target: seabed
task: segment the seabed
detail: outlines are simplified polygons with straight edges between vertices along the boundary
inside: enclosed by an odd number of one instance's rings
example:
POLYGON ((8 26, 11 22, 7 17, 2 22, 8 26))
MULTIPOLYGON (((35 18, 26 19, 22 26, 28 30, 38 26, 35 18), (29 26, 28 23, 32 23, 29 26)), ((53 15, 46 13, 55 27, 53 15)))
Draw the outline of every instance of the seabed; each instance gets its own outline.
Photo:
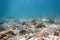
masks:
POLYGON ((48 18, 50 19, 44 18, 43 19, 39 19, 25 20, 3 20, 5 19, 1 20, 0 21, 0 40, 60 40, 60 21, 56 20, 58 19, 54 19, 48 18))

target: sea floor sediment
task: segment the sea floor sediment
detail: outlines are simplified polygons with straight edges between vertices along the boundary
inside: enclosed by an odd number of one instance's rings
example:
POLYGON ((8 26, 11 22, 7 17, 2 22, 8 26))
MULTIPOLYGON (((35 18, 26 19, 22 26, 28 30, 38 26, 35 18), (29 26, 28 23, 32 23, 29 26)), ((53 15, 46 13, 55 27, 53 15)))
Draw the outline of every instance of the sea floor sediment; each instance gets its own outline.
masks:
POLYGON ((60 40, 60 24, 57 20, 53 19, 55 20, 51 19, 39 19, 41 20, 35 19, 31 19, 33 20, 26 20, 28 21, 24 20, 26 21, 14 20, 0 20, 0 40, 60 40))

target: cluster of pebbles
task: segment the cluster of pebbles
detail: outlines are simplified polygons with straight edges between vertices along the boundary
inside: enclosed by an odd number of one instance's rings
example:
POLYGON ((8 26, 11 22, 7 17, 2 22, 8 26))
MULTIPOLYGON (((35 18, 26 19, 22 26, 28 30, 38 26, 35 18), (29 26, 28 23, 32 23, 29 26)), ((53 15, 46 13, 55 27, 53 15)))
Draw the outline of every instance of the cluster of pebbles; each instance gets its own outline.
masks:
POLYGON ((36 19, 24 21, 16 20, 0 20, 0 40, 45 40, 41 37, 46 35, 49 34, 50 34, 56 31, 60 31, 60 24, 56 23, 56 21, 52 19, 43 19, 41 20, 36 19))

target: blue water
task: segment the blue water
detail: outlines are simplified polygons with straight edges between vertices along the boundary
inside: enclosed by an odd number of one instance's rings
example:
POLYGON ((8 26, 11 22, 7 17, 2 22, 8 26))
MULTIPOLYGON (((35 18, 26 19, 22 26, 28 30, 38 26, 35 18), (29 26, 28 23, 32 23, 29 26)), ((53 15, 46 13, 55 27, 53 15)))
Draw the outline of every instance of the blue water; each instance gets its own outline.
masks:
POLYGON ((35 18, 48 17, 60 17, 60 0, 0 0, 0 18, 19 18, 17 19, 22 18, 35 18))

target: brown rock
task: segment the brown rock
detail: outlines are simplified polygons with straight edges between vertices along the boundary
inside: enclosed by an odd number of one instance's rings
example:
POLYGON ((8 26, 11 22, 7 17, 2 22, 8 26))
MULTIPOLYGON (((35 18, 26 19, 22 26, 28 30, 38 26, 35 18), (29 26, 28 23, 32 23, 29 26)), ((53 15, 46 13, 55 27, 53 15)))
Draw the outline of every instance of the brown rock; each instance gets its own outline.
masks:
POLYGON ((0 34, 0 39, 3 39, 1 38, 8 36, 5 34, 0 34))
POLYGON ((45 31, 41 31, 37 33, 41 36, 45 36, 46 32, 45 31))
POLYGON ((37 39, 39 40, 44 40, 44 39, 40 37, 40 38, 37 39))
POLYGON ((3 40, 8 40, 8 36, 4 37, 3 36, 3 40))

